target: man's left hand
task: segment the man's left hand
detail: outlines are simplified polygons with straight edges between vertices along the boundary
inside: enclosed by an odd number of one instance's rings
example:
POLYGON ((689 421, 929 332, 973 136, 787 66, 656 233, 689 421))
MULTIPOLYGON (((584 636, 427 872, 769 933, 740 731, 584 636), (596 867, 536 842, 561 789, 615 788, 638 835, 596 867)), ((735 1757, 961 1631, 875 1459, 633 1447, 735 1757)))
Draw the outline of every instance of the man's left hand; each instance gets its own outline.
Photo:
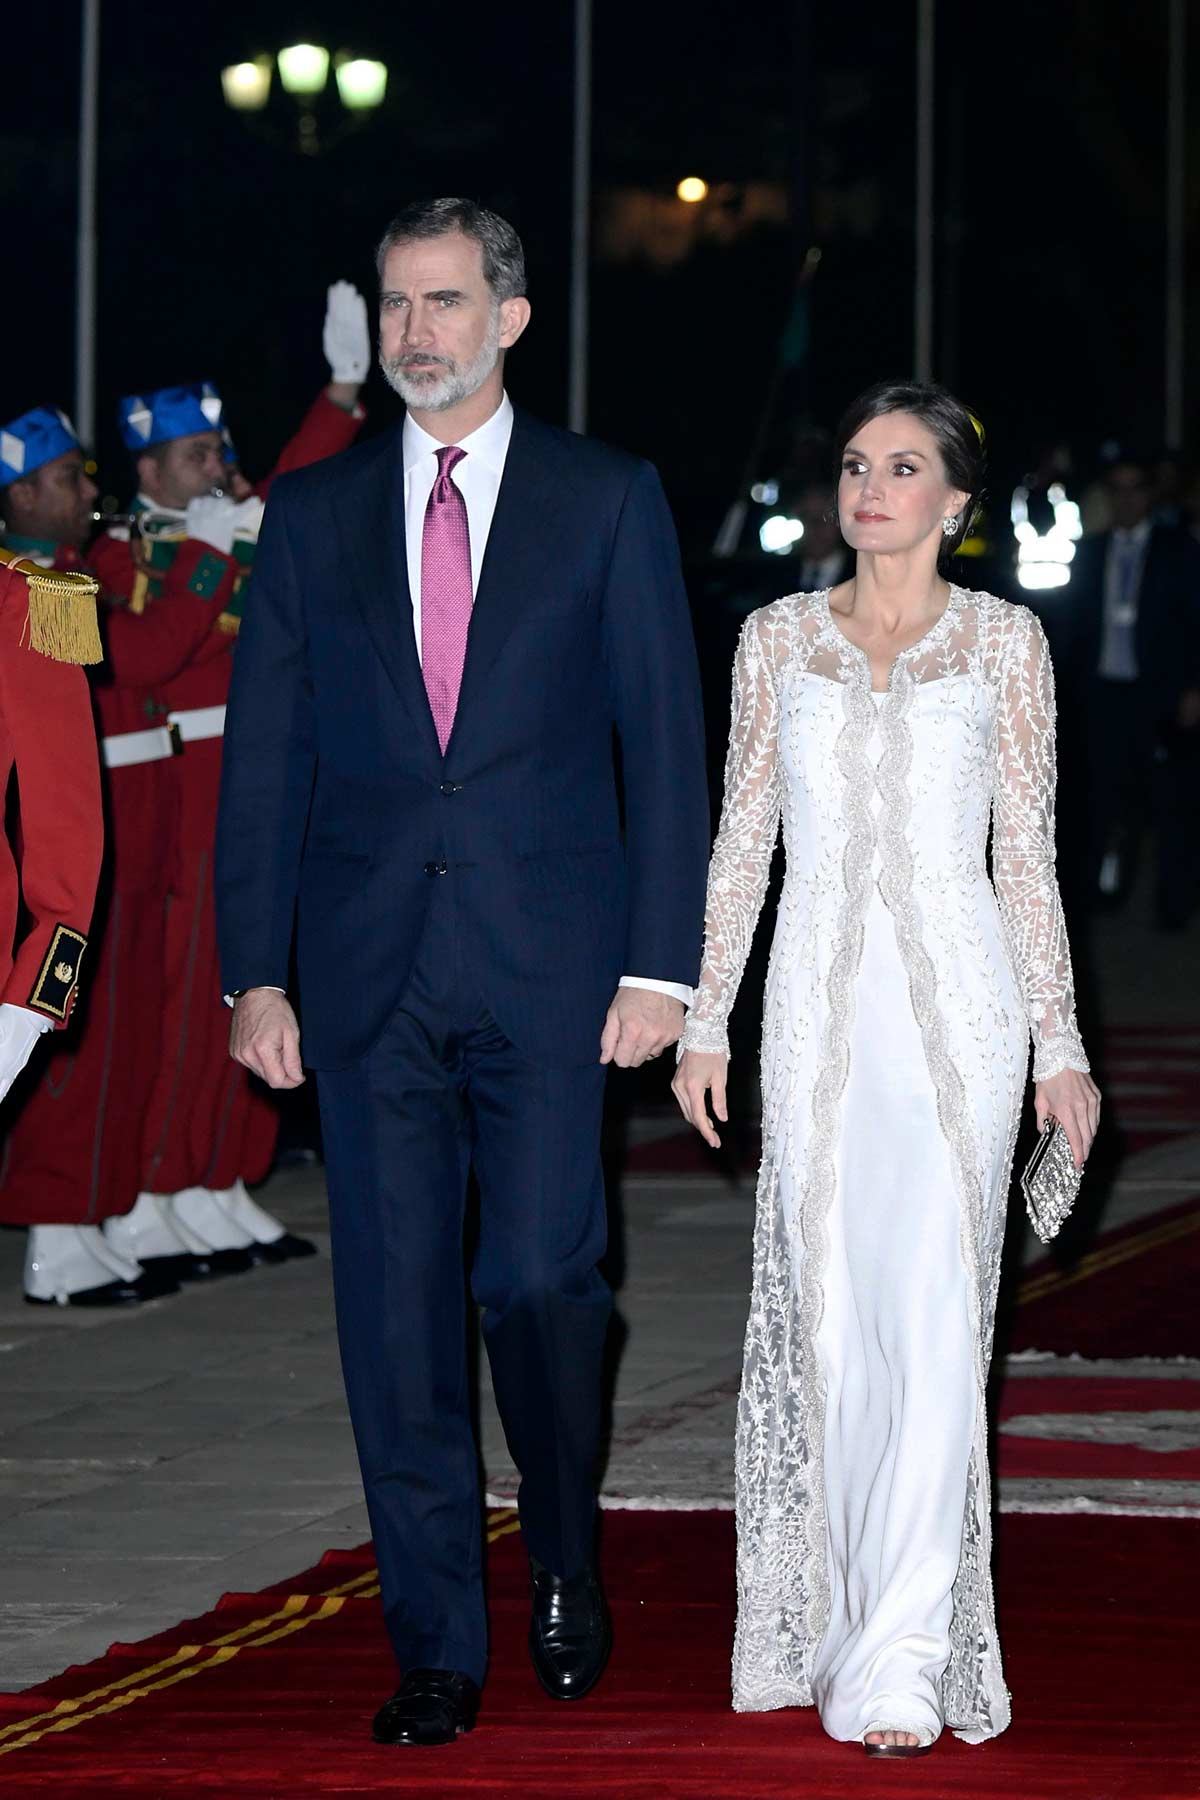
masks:
POLYGON ((678 1041, 685 1023, 685 1008, 679 1000, 653 990, 630 987, 620 987, 610 1007, 602 1034, 600 1062, 604 1065, 614 1063, 621 1068, 638 1067, 678 1041))

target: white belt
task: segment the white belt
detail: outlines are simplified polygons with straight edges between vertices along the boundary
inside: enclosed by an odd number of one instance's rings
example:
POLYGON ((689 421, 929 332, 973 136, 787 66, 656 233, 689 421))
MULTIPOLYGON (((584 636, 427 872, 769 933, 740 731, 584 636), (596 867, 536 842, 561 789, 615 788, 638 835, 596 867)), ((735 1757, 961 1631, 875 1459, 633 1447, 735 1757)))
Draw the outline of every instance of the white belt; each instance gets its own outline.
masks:
POLYGON ((169 724, 177 727, 183 743, 200 740, 217 738, 223 736, 225 724, 226 706, 221 705, 173 712, 168 715, 169 724))
POLYGON ((176 743, 171 732, 166 725, 148 729, 111 735, 101 738, 100 745, 103 762, 109 768, 125 767, 168 759, 176 753, 176 743))

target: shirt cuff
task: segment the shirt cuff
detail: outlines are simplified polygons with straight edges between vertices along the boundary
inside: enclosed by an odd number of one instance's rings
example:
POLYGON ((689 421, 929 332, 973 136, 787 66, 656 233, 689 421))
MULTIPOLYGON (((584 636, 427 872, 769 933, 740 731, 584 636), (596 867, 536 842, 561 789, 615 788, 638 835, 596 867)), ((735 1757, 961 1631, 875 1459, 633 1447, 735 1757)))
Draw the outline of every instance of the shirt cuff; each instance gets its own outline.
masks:
POLYGON ((694 991, 690 986, 653 979, 628 976, 624 976, 620 979, 619 986, 637 988, 664 994, 681 1002, 687 1009, 693 1005, 694 991))
MULTIPOLYGON (((232 1009, 237 998, 242 994, 249 991, 249 989, 243 989, 233 993, 226 993, 223 997, 224 1003, 232 1009)), ((286 993, 286 989, 270 984, 256 984, 274 992, 286 993)))
POLYGON ((0 1016, 6 1011, 22 1015, 20 1022, 28 1028, 31 1024, 42 1035, 54 1029, 54 1020, 15 1002, 4 1002, 0 1008, 0 1016))

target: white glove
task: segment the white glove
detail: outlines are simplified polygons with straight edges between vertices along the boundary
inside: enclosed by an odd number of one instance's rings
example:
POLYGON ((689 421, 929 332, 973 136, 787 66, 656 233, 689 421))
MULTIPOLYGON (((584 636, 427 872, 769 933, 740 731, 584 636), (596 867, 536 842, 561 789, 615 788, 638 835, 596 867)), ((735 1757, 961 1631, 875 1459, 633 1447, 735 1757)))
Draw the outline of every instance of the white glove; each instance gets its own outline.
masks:
POLYGON ((15 1079, 26 1066, 33 1049, 42 1033, 51 1028, 51 1021, 43 1019, 26 1008, 9 1003, 0 1003, 0 1102, 5 1098, 15 1079))
POLYGON ((185 521, 186 537, 200 541, 226 556, 231 555, 234 535, 240 510, 239 503, 227 496, 205 495, 190 501, 186 510, 185 521))
POLYGON ((339 280, 329 287, 323 334, 323 348, 334 382, 361 384, 366 378, 371 362, 371 345, 365 299, 351 283, 339 280))
POLYGON ((252 494, 235 506, 234 535, 238 540, 257 542, 265 509, 263 500, 252 494))

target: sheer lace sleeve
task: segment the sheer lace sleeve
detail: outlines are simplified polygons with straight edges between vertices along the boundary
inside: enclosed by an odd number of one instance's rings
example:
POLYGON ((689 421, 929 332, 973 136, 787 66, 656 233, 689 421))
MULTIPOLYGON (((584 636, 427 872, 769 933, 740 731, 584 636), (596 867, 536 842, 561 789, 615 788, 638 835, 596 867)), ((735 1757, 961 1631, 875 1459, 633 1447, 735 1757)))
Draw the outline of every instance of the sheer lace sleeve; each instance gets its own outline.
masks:
POLYGON ((735 999, 766 889, 780 819, 781 779, 777 753, 779 706, 764 615, 753 615, 743 628, 734 664, 732 714, 720 827, 713 849, 707 889, 704 954, 695 997, 680 1043, 680 1053, 690 1050, 728 1054, 727 1022, 735 999))
POLYGON ((997 731, 997 763, 993 821, 993 872, 1001 913, 1024 994, 1034 1047, 1033 1080, 1046 1080, 1068 1066, 1086 1072, 1089 1067, 1077 1029, 1070 955, 1055 871, 1055 705, 1053 671, 1043 630, 1031 612, 1015 608, 1015 624, 1002 660, 997 731))

